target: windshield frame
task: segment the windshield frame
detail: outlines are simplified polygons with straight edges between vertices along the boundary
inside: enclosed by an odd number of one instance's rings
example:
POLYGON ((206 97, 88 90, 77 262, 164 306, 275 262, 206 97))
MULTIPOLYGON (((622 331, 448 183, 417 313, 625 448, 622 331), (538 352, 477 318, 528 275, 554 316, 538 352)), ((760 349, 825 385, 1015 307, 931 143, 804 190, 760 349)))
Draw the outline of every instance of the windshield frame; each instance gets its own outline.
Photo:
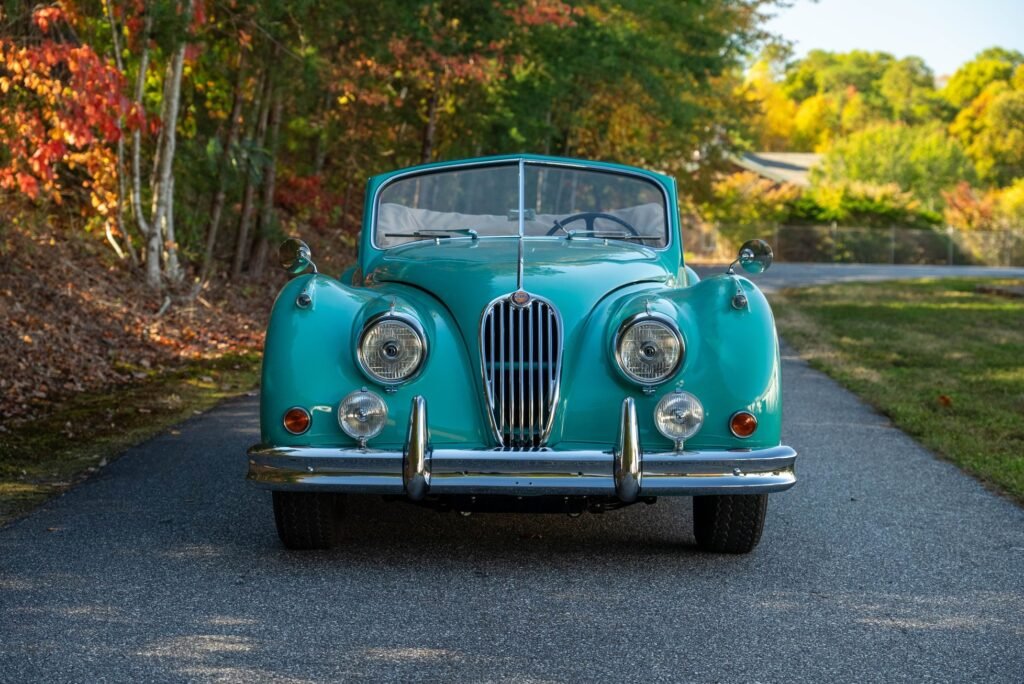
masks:
POLYGON ((565 168, 612 175, 628 176, 639 179, 657 187, 661 195, 664 214, 664 228, 667 234, 665 246, 653 247, 646 245, 643 241, 623 240, 613 237, 582 235, 572 236, 573 240, 584 240, 615 241, 645 248, 657 252, 665 252, 673 248, 675 239, 675 223, 671 209, 671 196, 664 183, 655 176, 638 169, 616 166, 612 168, 584 161, 577 162, 520 156, 454 162, 431 168, 418 167, 395 173, 374 189, 369 219, 370 245, 374 250, 385 253, 400 247, 439 240, 450 241, 471 240, 567 240, 565 235, 539 236, 524 235, 525 174, 527 166, 545 166, 565 168), (515 166, 519 167, 518 189, 519 203, 519 223, 517 235, 481 235, 477 237, 459 235, 422 237, 397 245, 385 247, 378 244, 378 212, 382 193, 395 182, 420 175, 430 175, 478 167, 515 166))

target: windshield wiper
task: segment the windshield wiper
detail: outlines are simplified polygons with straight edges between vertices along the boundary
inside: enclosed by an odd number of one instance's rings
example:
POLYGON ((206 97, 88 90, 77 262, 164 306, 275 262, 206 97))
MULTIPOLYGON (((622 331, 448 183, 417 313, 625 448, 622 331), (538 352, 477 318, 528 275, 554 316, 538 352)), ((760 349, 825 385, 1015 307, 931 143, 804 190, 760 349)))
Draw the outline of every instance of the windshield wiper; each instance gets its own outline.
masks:
POLYGON ((465 235, 475 240, 479 237, 476 230, 468 229, 432 229, 409 232, 388 232, 384 233, 385 237, 412 237, 441 238, 450 238, 456 235, 465 235))
POLYGON ((578 236, 593 237, 599 239, 635 240, 642 241, 660 241, 661 237, 643 236, 635 235, 627 233, 608 233, 597 231, 577 231, 572 230, 566 231, 566 239, 570 240, 578 236))

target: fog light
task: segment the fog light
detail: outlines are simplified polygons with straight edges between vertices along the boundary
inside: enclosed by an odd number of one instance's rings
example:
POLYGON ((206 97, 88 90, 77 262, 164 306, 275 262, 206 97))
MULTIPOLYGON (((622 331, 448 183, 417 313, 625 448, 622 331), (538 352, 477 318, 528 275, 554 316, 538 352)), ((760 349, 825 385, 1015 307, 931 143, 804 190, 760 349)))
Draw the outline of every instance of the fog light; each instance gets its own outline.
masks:
POLYGON ((352 392, 341 400, 338 411, 338 421, 341 428, 346 434, 355 439, 362 445, 369 439, 379 434, 384 428, 388 414, 386 405, 381 397, 365 389, 352 392))
POLYGON ((679 391, 664 396, 656 406, 654 414, 656 428, 662 435, 676 443, 677 448, 681 446, 682 442, 696 434, 701 428, 704 418, 704 410, 699 400, 693 395, 684 391, 679 391))
POLYGON ((283 419, 283 426, 290 434, 299 435, 305 433, 309 428, 311 424, 311 417, 308 411, 301 407, 292 407, 285 412, 283 419))
POLYGON ((744 411, 738 411, 731 416, 730 421, 730 431, 737 437, 742 438, 746 438, 752 435, 757 429, 757 420, 755 416, 748 412, 744 411))

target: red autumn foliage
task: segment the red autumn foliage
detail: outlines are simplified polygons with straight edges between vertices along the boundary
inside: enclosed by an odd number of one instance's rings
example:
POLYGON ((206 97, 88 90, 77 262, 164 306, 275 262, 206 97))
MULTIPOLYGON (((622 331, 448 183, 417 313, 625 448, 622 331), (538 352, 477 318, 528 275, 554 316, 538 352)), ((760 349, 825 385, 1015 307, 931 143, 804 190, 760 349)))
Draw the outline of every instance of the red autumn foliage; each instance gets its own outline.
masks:
POLYGON ((276 185, 274 204, 284 212, 283 220, 288 233, 300 233, 303 226, 309 226, 320 231, 337 224, 341 213, 345 210, 343 197, 325 187, 322 176, 297 176, 288 174, 281 177, 276 185))
POLYGON ((123 75, 94 52, 90 46, 57 41, 52 35, 64 16, 58 7, 43 7, 33 12, 33 21, 42 34, 42 39, 26 45, 19 45, 10 39, 0 38, 0 140, 4 152, 0 166, 0 189, 16 190, 35 200, 43 195, 60 204, 65 194, 86 191, 90 207, 103 217, 109 214, 116 201, 117 172, 111 144, 120 138, 123 130, 130 130, 142 124, 142 115, 126 96, 123 75))
POLYGON ((559 0, 528 0, 508 12, 509 15, 518 26, 530 26, 549 25, 559 28, 567 28, 576 25, 573 17, 583 14, 582 8, 574 8, 567 3, 559 0))
POLYGON ((992 193, 985 193, 974 189, 965 181, 961 181, 951 190, 942 192, 946 205, 944 214, 947 222, 951 225, 962 230, 977 230, 984 229, 992 225, 997 209, 996 200, 992 193))

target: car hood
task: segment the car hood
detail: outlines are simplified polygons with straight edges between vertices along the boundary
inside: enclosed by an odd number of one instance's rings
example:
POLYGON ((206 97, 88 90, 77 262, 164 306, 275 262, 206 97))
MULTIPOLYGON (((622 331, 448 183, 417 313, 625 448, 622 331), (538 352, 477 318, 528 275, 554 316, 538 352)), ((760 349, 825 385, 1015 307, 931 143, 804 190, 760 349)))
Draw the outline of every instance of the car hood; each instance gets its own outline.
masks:
MULTIPOLYGON (((374 281, 404 283, 429 292, 452 311, 468 341, 473 339, 483 310, 491 300, 517 290, 519 239, 447 240, 411 243, 386 252, 371 273, 374 281)), ((609 293, 624 286, 644 282, 664 282, 674 277, 656 251, 637 245, 589 240, 524 239, 523 244, 523 290, 549 299, 561 313, 567 334, 583 321, 598 302, 609 293)))

